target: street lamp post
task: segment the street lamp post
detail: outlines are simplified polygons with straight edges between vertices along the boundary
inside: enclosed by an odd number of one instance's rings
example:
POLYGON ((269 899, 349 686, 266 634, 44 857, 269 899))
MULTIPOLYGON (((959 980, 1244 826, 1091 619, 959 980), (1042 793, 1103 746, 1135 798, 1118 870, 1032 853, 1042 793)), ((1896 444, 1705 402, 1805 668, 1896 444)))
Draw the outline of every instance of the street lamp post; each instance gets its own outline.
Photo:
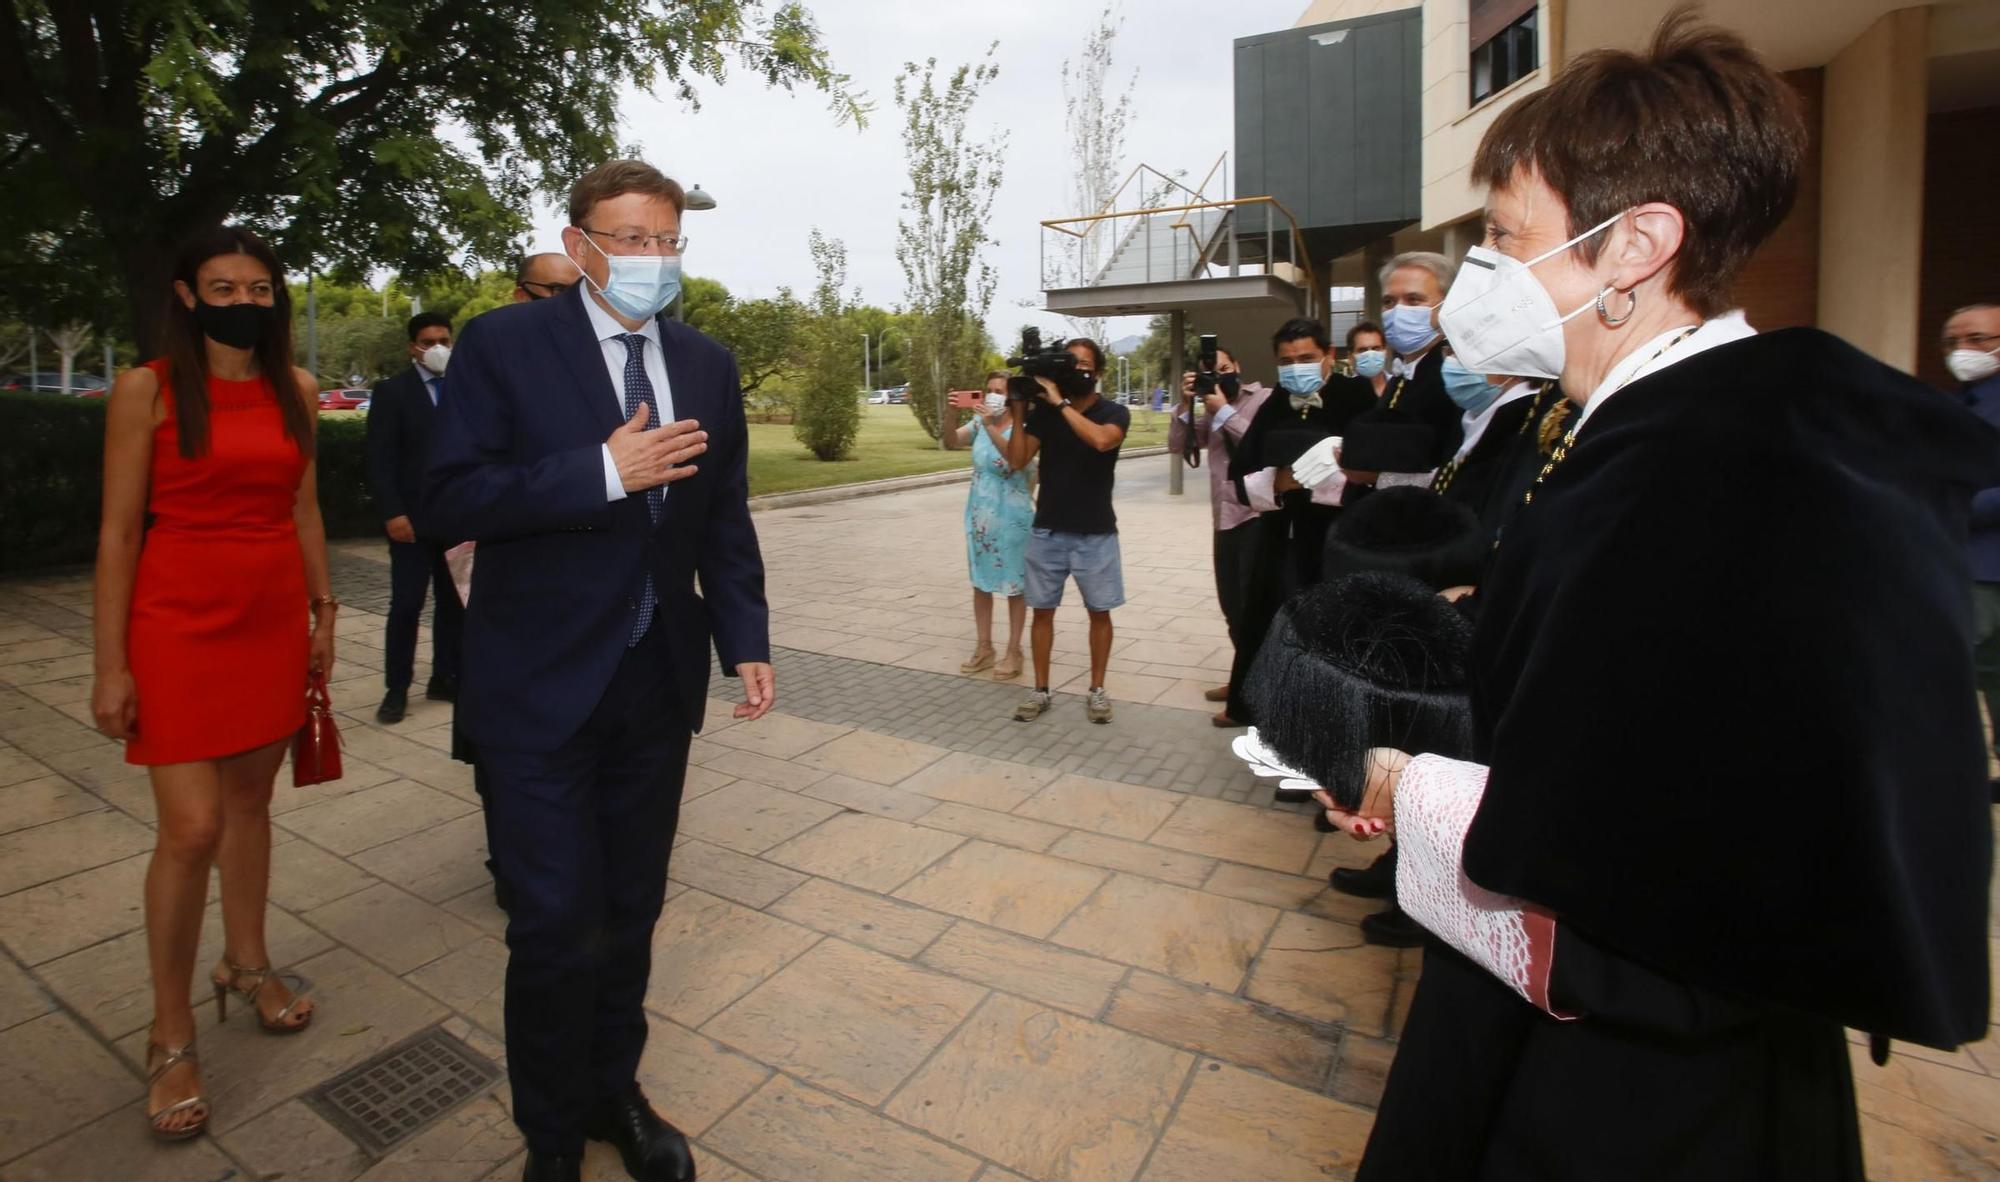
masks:
POLYGON ((872 369, 870 351, 870 334, 864 331, 861 335, 863 347, 864 379, 864 391, 872 392, 872 369))
MULTIPOLYGON (((684 192, 684 206, 687 211, 704 211, 716 209, 717 205, 716 199, 697 184, 684 192)), ((685 293, 677 295, 672 306, 673 319, 678 322, 684 322, 685 302, 685 293)))

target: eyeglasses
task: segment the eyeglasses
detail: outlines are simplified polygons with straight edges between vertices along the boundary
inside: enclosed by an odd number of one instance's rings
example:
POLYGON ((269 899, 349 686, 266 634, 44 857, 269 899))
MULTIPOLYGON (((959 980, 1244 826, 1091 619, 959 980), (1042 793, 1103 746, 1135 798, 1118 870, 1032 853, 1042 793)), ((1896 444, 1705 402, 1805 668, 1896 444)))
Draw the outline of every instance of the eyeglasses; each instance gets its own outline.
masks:
POLYGON ((659 252, 671 256, 676 256, 684 252, 689 242, 687 236, 672 236, 656 234, 645 234, 633 228, 624 228, 609 232, 594 230, 587 227, 577 227, 587 234, 610 241, 622 254, 636 254, 658 248, 659 252))
POLYGON ((1946 351, 1963 348, 1979 351, 1989 351, 2000 344, 2000 335, 1977 333, 1968 333, 1959 336, 1946 335, 1941 338, 1941 343, 1946 351))
POLYGON ((539 298, 551 298, 562 294, 567 291, 572 284, 564 282, 542 282, 529 281, 521 283, 521 287, 532 295, 537 294, 537 289, 545 289, 539 298))

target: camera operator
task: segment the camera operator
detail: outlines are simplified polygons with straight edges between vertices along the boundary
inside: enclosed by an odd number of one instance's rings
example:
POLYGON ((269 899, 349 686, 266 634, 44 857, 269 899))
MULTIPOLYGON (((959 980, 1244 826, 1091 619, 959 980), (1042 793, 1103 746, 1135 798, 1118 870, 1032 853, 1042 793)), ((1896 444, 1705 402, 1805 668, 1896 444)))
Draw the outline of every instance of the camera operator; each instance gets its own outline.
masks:
MULTIPOLYGON (((1241 635, 1243 598, 1257 513, 1239 499, 1229 476, 1230 461, 1251 422, 1271 391, 1257 382, 1241 382, 1239 363, 1227 349, 1216 348, 1215 373, 1205 393, 1196 372, 1183 374, 1181 403, 1170 426, 1169 449, 1179 456, 1191 447, 1206 449, 1209 475, 1213 529, 1212 555, 1218 603, 1228 626, 1233 645, 1256 644, 1241 635)), ((1205 696, 1210 702, 1226 702, 1229 690, 1227 683, 1206 691, 1205 696)), ((1227 714, 1217 714, 1218 725, 1234 725, 1220 721, 1227 714)))
POLYGON ((1034 721, 1052 705, 1050 678, 1054 620, 1066 579, 1074 576, 1089 617, 1090 681, 1086 710, 1092 723, 1109 723, 1113 712, 1104 684, 1113 636, 1111 611, 1124 603, 1121 559, 1112 500, 1116 461, 1131 419, 1126 407, 1100 398, 1095 384, 1104 362, 1097 342, 1081 337, 1064 346, 1067 358, 1048 356, 1056 350, 1040 351, 1038 333, 1024 332, 1022 356, 1009 363, 1021 367, 1023 375, 1009 381, 1009 397, 1014 429, 1008 440, 1007 459, 1017 472, 1041 454, 1041 491, 1026 554, 1026 599, 1034 614, 1031 629, 1035 683, 1013 716, 1020 721, 1034 721))

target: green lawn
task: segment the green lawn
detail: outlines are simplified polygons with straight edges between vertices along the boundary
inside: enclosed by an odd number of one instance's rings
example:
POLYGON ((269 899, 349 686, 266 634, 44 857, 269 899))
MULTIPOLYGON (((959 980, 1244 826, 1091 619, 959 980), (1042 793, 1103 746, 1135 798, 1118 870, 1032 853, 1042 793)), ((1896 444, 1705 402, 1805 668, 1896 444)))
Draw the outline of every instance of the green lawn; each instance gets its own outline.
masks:
MULTIPOLYGON (((939 451, 935 441, 926 435, 907 405, 863 406, 863 424, 852 456, 845 461, 821 462, 795 440, 790 424, 750 424, 749 484, 752 495, 787 492, 961 468, 969 464, 969 451, 939 451)), ((1124 444, 1129 448, 1165 444, 1167 415, 1133 407, 1133 424, 1124 444)))

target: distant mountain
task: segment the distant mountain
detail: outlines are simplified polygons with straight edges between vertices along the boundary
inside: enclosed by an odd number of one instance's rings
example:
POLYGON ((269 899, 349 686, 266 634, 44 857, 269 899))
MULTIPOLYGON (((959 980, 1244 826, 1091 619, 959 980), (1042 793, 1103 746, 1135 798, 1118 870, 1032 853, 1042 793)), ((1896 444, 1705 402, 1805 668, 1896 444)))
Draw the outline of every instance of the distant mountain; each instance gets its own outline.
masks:
POLYGON ((1106 347, 1106 351, 1113 356, 1123 356, 1135 353, 1146 339, 1140 335, 1130 335, 1112 342, 1106 347))

